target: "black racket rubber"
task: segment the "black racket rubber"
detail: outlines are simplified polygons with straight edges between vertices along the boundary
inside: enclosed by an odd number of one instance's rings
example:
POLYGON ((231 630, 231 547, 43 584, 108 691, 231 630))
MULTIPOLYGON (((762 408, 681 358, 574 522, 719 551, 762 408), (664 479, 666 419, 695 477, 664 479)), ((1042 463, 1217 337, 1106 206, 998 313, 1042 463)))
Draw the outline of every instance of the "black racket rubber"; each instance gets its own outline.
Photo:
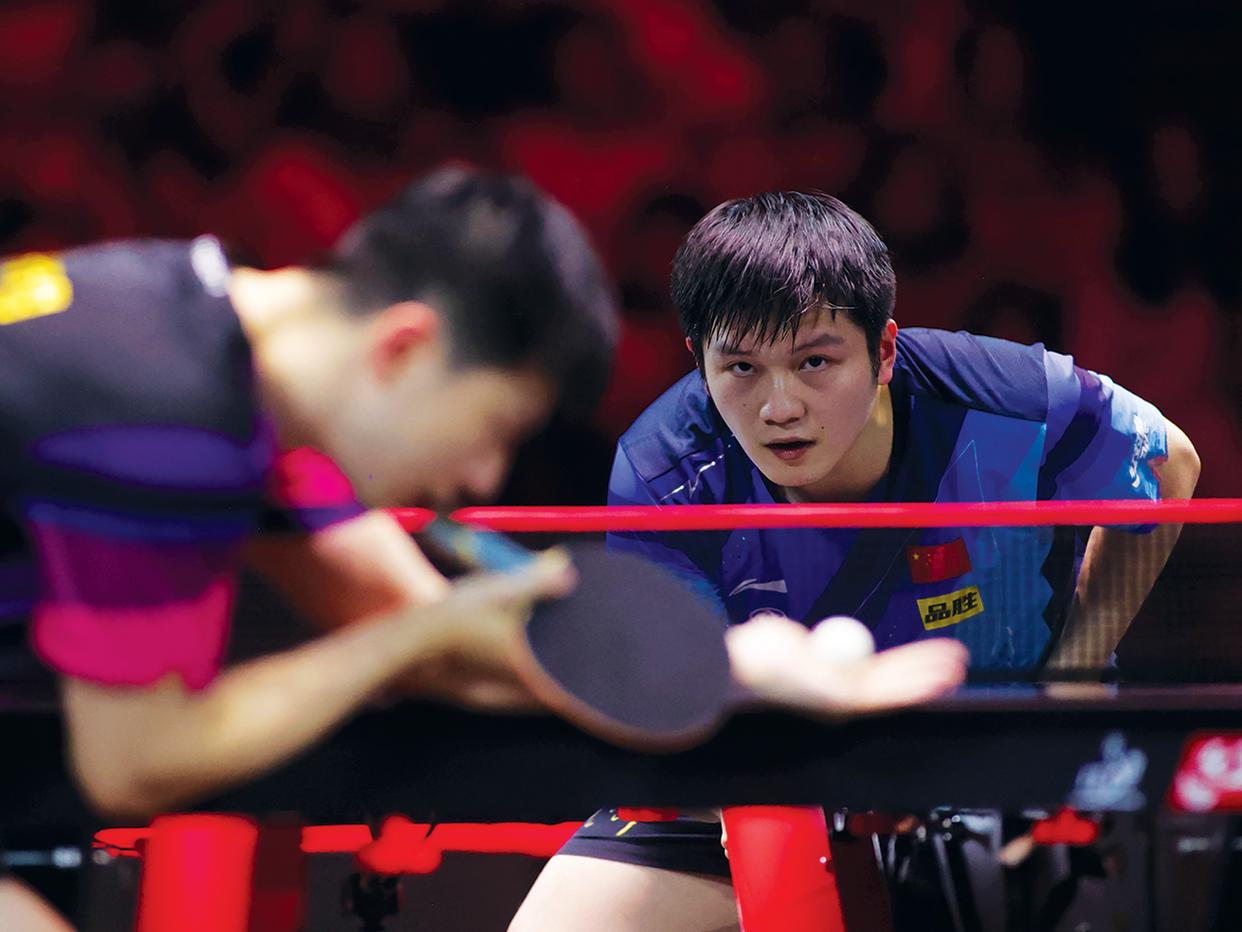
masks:
POLYGON ((648 747, 685 745, 699 740, 714 730, 732 701, 729 661, 723 635, 726 623, 717 610, 662 568, 639 557, 606 550, 602 545, 585 543, 568 546, 580 583, 569 596, 537 605, 526 631, 529 648, 542 673, 569 696, 588 707, 600 719, 591 730, 611 740, 648 747))
MULTIPOLYGON (((566 547, 580 579, 570 595, 538 604, 525 629, 526 656, 520 658, 519 669, 532 689, 553 709, 593 734, 617 744, 649 750, 676 749, 698 742, 712 733, 736 700, 723 633, 728 623, 713 605, 698 596, 665 569, 638 556, 610 551, 598 543, 577 543, 566 547)), ((509 537, 439 518, 423 529, 424 538, 469 566, 500 571, 518 569, 535 556, 509 537)))

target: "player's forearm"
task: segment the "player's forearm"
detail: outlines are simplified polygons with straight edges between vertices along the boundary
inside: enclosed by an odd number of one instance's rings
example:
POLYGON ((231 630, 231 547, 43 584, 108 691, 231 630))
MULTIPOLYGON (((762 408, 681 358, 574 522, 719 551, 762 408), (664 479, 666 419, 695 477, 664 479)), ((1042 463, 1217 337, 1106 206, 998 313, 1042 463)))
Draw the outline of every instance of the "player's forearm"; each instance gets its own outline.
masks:
MULTIPOLYGON (((145 815, 175 807, 234 785, 274 767, 316 742, 364 704, 376 691, 423 658, 437 659, 443 644, 436 625, 395 615, 355 624, 293 650, 247 663, 227 671, 202 693, 188 693, 179 680, 167 680, 151 689, 165 693, 157 704, 144 703, 141 732, 125 727, 123 717, 111 736, 107 728, 71 735, 75 766, 86 791, 100 807, 115 814, 145 815)), ((93 698, 89 687, 76 700, 87 705, 93 698)), ((71 724, 75 719, 70 691, 66 693, 71 724)), ((135 695, 136 702, 151 698, 135 695)))
POLYGON ((1181 525, 1161 525, 1147 535, 1135 535, 1125 531, 1099 527, 1093 529, 1089 538, 1070 612, 1059 642, 1047 665, 1053 669, 1102 669, 1106 666, 1162 569, 1181 529, 1181 525))
POLYGON ((246 553, 249 564, 278 586, 300 612, 322 630, 330 630, 384 612, 429 603, 443 597, 450 589, 448 581, 436 570, 389 513, 374 511, 308 537, 273 537, 257 539, 248 544, 246 553))
MULTIPOLYGON (((1100 527, 1094 528, 1090 536, 1079 575, 1073 602, 1061 639, 1048 663, 1054 669, 1091 668, 1105 667, 1163 568, 1181 530, 1181 524, 1162 524, 1146 535, 1100 527)), ((1199 457, 1185 434, 1169 421, 1167 425, 1169 458, 1159 469, 1161 497, 1165 499, 1188 499, 1193 495, 1200 469, 1199 457)))

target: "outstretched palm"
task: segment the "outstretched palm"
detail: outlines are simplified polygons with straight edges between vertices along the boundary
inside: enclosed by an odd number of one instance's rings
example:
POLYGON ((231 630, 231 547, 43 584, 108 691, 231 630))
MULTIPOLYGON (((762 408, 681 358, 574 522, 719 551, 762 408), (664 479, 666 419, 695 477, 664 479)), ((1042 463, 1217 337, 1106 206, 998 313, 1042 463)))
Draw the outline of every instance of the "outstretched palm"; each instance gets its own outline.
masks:
POLYGON ((881 712, 921 703, 952 690, 964 680, 967 658, 966 648, 954 640, 938 638, 889 649, 848 665, 835 664, 810 648, 810 632, 801 624, 780 616, 764 615, 730 629, 726 635, 734 677, 761 701, 808 713, 832 716, 847 716, 881 712))

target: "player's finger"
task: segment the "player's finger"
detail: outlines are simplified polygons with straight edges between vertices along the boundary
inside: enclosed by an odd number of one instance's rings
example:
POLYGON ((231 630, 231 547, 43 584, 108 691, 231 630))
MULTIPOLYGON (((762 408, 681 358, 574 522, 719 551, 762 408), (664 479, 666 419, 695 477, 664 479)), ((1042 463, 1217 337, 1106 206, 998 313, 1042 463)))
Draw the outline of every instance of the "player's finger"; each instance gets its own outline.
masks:
POLYGON ((444 691, 443 695, 458 704, 471 708, 494 712, 509 712, 516 713, 540 711, 546 707, 523 686, 496 680, 482 680, 444 691))
POLYGON ((502 605, 510 604, 515 605, 562 597, 572 591, 577 581, 577 575, 567 553, 558 547, 541 553, 526 566, 509 572, 478 574, 459 584, 472 598, 482 603, 502 605))
POLYGON ((578 576, 568 552, 562 547, 554 547, 540 553, 534 562, 533 596, 539 599, 551 599, 564 597, 574 590, 578 582, 578 576))
POLYGON ((942 695, 954 689, 959 682, 957 678, 940 670, 918 670, 896 682, 886 681, 881 685, 875 684, 863 691, 855 710, 860 712, 891 710, 924 702, 942 695))
POLYGON ((959 642, 946 638, 935 638, 896 647, 874 655, 873 663, 897 669, 902 666, 947 665, 964 670, 970 656, 965 646, 959 642))
POLYGON ((937 639, 896 648, 875 656, 860 671, 859 707, 869 710, 891 709, 927 700, 943 694, 958 686, 964 680, 968 656, 961 644, 945 639, 937 639))

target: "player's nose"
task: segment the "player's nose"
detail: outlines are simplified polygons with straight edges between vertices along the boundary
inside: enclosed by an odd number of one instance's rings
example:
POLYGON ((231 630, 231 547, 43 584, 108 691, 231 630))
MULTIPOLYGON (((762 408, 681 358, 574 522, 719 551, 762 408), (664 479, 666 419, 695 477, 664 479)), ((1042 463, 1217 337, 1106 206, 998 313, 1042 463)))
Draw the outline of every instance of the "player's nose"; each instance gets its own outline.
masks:
POLYGON ((799 419, 805 414, 805 408, 798 396, 784 380, 778 377, 771 380, 765 400, 760 409, 760 415, 767 423, 775 425, 786 425, 799 419))
POLYGON ((499 491, 507 470, 507 457, 500 452, 492 451, 475 458, 467 464, 462 476, 462 498, 480 502, 493 500, 499 491))

